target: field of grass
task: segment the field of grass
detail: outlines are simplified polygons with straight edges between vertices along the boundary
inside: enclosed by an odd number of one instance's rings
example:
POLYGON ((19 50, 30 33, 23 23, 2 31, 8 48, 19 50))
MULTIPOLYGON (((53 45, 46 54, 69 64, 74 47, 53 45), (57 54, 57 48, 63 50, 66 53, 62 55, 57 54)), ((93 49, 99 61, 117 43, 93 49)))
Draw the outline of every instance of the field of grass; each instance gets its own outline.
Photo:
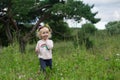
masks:
POLYGON ((0 51, 0 80, 119 80, 120 78, 120 36, 118 35, 119 36, 103 37, 104 36, 99 37, 95 36, 92 38, 94 42, 94 46, 93 49, 89 50, 86 50, 84 46, 81 47, 81 46, 75 49, 72 43, 73 42, 67 41, 56 42, 54 45, 53 54, 53 70, 51 71, 49 70, 48 69, 46 74, 39 72, 39 62, 37 57, 34 51, 35 44, 32 45, 28 44, 26 49, 26 53, 25 54, 21 54, 19 51, 18 44, 14 43, 14 44, 4 48, 0 51))

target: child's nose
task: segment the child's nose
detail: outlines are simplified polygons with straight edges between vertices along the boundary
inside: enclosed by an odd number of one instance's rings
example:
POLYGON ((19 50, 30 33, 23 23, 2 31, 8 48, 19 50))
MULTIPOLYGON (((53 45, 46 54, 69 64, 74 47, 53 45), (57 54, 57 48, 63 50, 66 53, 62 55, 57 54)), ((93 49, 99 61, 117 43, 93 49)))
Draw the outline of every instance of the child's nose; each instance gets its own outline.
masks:
POLYGON ((47 33, 44 35, 49 35, 47 33))
POLYGON ((48 36, 48 34, 45 34, 45 36, 48 36))

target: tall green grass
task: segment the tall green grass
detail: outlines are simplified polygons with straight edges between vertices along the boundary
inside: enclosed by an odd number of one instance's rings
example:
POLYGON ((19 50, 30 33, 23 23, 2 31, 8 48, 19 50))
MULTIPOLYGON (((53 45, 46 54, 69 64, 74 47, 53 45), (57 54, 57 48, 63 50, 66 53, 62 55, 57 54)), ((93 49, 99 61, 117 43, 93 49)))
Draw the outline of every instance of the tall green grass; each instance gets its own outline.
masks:
POLYGON ((62 41, 58 43, 58 42, 55 43, 53 51, 53 70, 51 71, 49 70, 48 69, 46 74, 39 72, 40 67, 39 66, 39 62, 37 57, 34 51, 35 44, 32 45, 28 44, 26 49, 26 53, 22 54, 19 52, 19 48, 17 43, 14 44, 7 47, 3 48, 0 54, 0 80, 118 80, 120 79, 119 74, 120 76, 120 45, 119 47, 120 41, 120 36, 104 37, 99 37, 95 36, 91 38, 94 40, 94 45, 93 49, 89 50, 86 50, 84 46, 78 48, 74 48, 72 42, 68 41, 62 41))

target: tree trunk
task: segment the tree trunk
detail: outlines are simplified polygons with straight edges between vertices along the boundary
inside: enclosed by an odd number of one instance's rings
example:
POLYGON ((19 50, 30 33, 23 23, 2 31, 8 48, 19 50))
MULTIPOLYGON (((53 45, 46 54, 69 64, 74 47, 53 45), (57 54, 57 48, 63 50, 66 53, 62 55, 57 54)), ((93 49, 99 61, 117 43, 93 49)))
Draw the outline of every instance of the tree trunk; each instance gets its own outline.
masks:
POLYGON ((10 43, 13 43, 13 38, 10 30, 9 21, 8 23, 7 21, 6 26, 5 32, 8 39, 9 44, 10 43))
POLYGON ((19 48, 21 53, 25 53, 26 43, 25 39, 24 41, 22 37, 19 41, 19 48))

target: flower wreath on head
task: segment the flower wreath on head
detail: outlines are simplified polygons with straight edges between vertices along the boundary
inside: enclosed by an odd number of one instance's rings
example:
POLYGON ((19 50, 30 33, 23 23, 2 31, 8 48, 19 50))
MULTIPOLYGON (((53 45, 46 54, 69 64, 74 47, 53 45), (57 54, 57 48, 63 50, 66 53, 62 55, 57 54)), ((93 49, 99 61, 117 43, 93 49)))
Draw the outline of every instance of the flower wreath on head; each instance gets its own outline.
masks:
POLYGON ((37 29, 37 32, 39 32, 42 27, 43 29, 43 26, 39 25, 37 29))
POLYGON ((43 25, 48 28, 51 33, 52 33, 52 30, 48 24, 43 25))
POLYGON ((47 27, 51 33, 52 31, 52 30, 48 24, 46 24, 43 26, 39 25, 37 31, 37 32, 41 30, 40 29, 44 28, 42 27, 47 27))

